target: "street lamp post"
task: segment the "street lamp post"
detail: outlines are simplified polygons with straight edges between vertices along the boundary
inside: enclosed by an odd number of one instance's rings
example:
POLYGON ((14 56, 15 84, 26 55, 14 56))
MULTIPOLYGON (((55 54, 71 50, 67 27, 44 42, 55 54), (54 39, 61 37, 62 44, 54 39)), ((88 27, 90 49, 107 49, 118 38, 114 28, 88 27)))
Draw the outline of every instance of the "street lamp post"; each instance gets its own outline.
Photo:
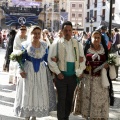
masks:
POLYGON ((112 2, 114 1, 110 0, 110 7, 109 20, 109 33, 111 36, 111 31, 112 19, 112 2))
POLYGON ((54 27, 53 22, 54 10, 54 0, 52 0, 52 17, 51 30, 52 34, 53 32, 53 25, 54 27))
POLYGON ((48 4, 45 4, 44 7, 44 30, 46 26, 46 21, 45 23, 46 19, 46 5, 48 4))
POLYGON ((91 31, 92 33, 93 23, 94 21, 91 17, 90 22, 91 31))

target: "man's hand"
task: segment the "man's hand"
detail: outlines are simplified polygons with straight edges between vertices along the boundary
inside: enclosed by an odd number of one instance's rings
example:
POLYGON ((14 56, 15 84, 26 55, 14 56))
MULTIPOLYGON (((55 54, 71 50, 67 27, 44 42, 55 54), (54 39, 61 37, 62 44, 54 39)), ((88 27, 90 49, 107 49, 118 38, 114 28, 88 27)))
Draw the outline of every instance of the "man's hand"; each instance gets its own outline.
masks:
POLYGON ((60 72, 57 76, 59 80, 60 78, 60 80, 64 79, 64 75, 61 73, 60 72))
POLYGON ((83 78, 84 75, 82 74, 77 78, 83 78))
POLYGON ((83 57, 79 57, 79 61, 80 63, 84 61, 84 58, 83 57))
POLYGON ((59 61, 58 60, 58 58, 56 57, 52 57, 51 60, 55 62, 59 61))
POLYGON ((26 78, 26 73, 25 72, 21 72, 20 74, 22 78, 26 78))

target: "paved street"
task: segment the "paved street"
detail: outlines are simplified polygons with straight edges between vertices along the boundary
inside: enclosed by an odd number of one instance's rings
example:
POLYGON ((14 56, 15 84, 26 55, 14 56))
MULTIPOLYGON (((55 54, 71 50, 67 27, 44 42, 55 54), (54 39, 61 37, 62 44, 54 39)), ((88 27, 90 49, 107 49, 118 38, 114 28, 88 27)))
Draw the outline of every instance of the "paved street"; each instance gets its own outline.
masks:
MULTIPOLYGON (((15 95, 15 85, 8 84, 8 73, 6 72, 2 72, 2 67, 4 58, 5 50, 0 48, 0 60, 1 58, 0 63, 0 120, 23 120, 23 118, 18 118, 14 116, 13 115, 13 106, 15 95)), ((110 116, 109 120, 120 120, 120 80, 116 80, 118 81, 113 81, 115 98, 115 103, 113 107, 110 107, 110 112, 109 116, 110 116)), ((37 118, 37 120, 57 120, 56 115, 56 111, 55 111, 50 114, 52 115, 47 117, 41 118, 37 118)), ((70 118, 70 120, 85 120, 80 116, 75 116, 71 115, 70 118)))

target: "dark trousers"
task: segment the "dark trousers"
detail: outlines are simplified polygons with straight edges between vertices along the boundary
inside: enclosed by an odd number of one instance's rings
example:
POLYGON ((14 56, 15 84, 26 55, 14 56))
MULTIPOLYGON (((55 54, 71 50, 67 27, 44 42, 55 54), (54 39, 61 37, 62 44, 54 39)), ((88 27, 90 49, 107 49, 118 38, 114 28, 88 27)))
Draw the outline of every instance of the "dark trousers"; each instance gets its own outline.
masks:
POLYGON ((72 104, 74 92, 75 89, 77 84, 76 80, 76 76, 74 75, 72 76, 65 76, 63 80, 59 80, 58 77, 56 81, 56 85, 58 96, 57 111, 57 116, 58 120, 69 120, 69 116, 71 111, 72 104))

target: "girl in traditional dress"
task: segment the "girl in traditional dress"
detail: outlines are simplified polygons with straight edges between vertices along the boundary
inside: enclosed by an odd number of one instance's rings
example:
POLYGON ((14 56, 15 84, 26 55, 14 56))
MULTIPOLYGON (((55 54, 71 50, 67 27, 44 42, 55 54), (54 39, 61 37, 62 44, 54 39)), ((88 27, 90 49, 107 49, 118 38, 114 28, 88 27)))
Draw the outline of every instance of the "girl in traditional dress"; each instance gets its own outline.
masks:
POLYGON ((53 87, 52 78, 46 64, 47 60, 48 52, 48 48, 46 43, 40 40, 41 34, 42 31, 40 27, 36 26, 32 26, 34 27, 31 27, 29 36, 27 42, 22 43, 23 47, 22 48, 26 51, 24 52, 22 61, 24 61, 24 65, 23 63, 24 69, 23 69, 20 70, 20 75, 21 75, 23 79, 23 83, 22 96, 19 96, 19 94, 20 90, 17 91, 15 100, 14 109, 15 115, 22 117, 25 117, 25 120, 30 120, 30 117, 32 117, 31 120, 36 120, 36 117, 41 117, 48 116, 50 111, 55 110, 56 110, 55 92, 53 87))

